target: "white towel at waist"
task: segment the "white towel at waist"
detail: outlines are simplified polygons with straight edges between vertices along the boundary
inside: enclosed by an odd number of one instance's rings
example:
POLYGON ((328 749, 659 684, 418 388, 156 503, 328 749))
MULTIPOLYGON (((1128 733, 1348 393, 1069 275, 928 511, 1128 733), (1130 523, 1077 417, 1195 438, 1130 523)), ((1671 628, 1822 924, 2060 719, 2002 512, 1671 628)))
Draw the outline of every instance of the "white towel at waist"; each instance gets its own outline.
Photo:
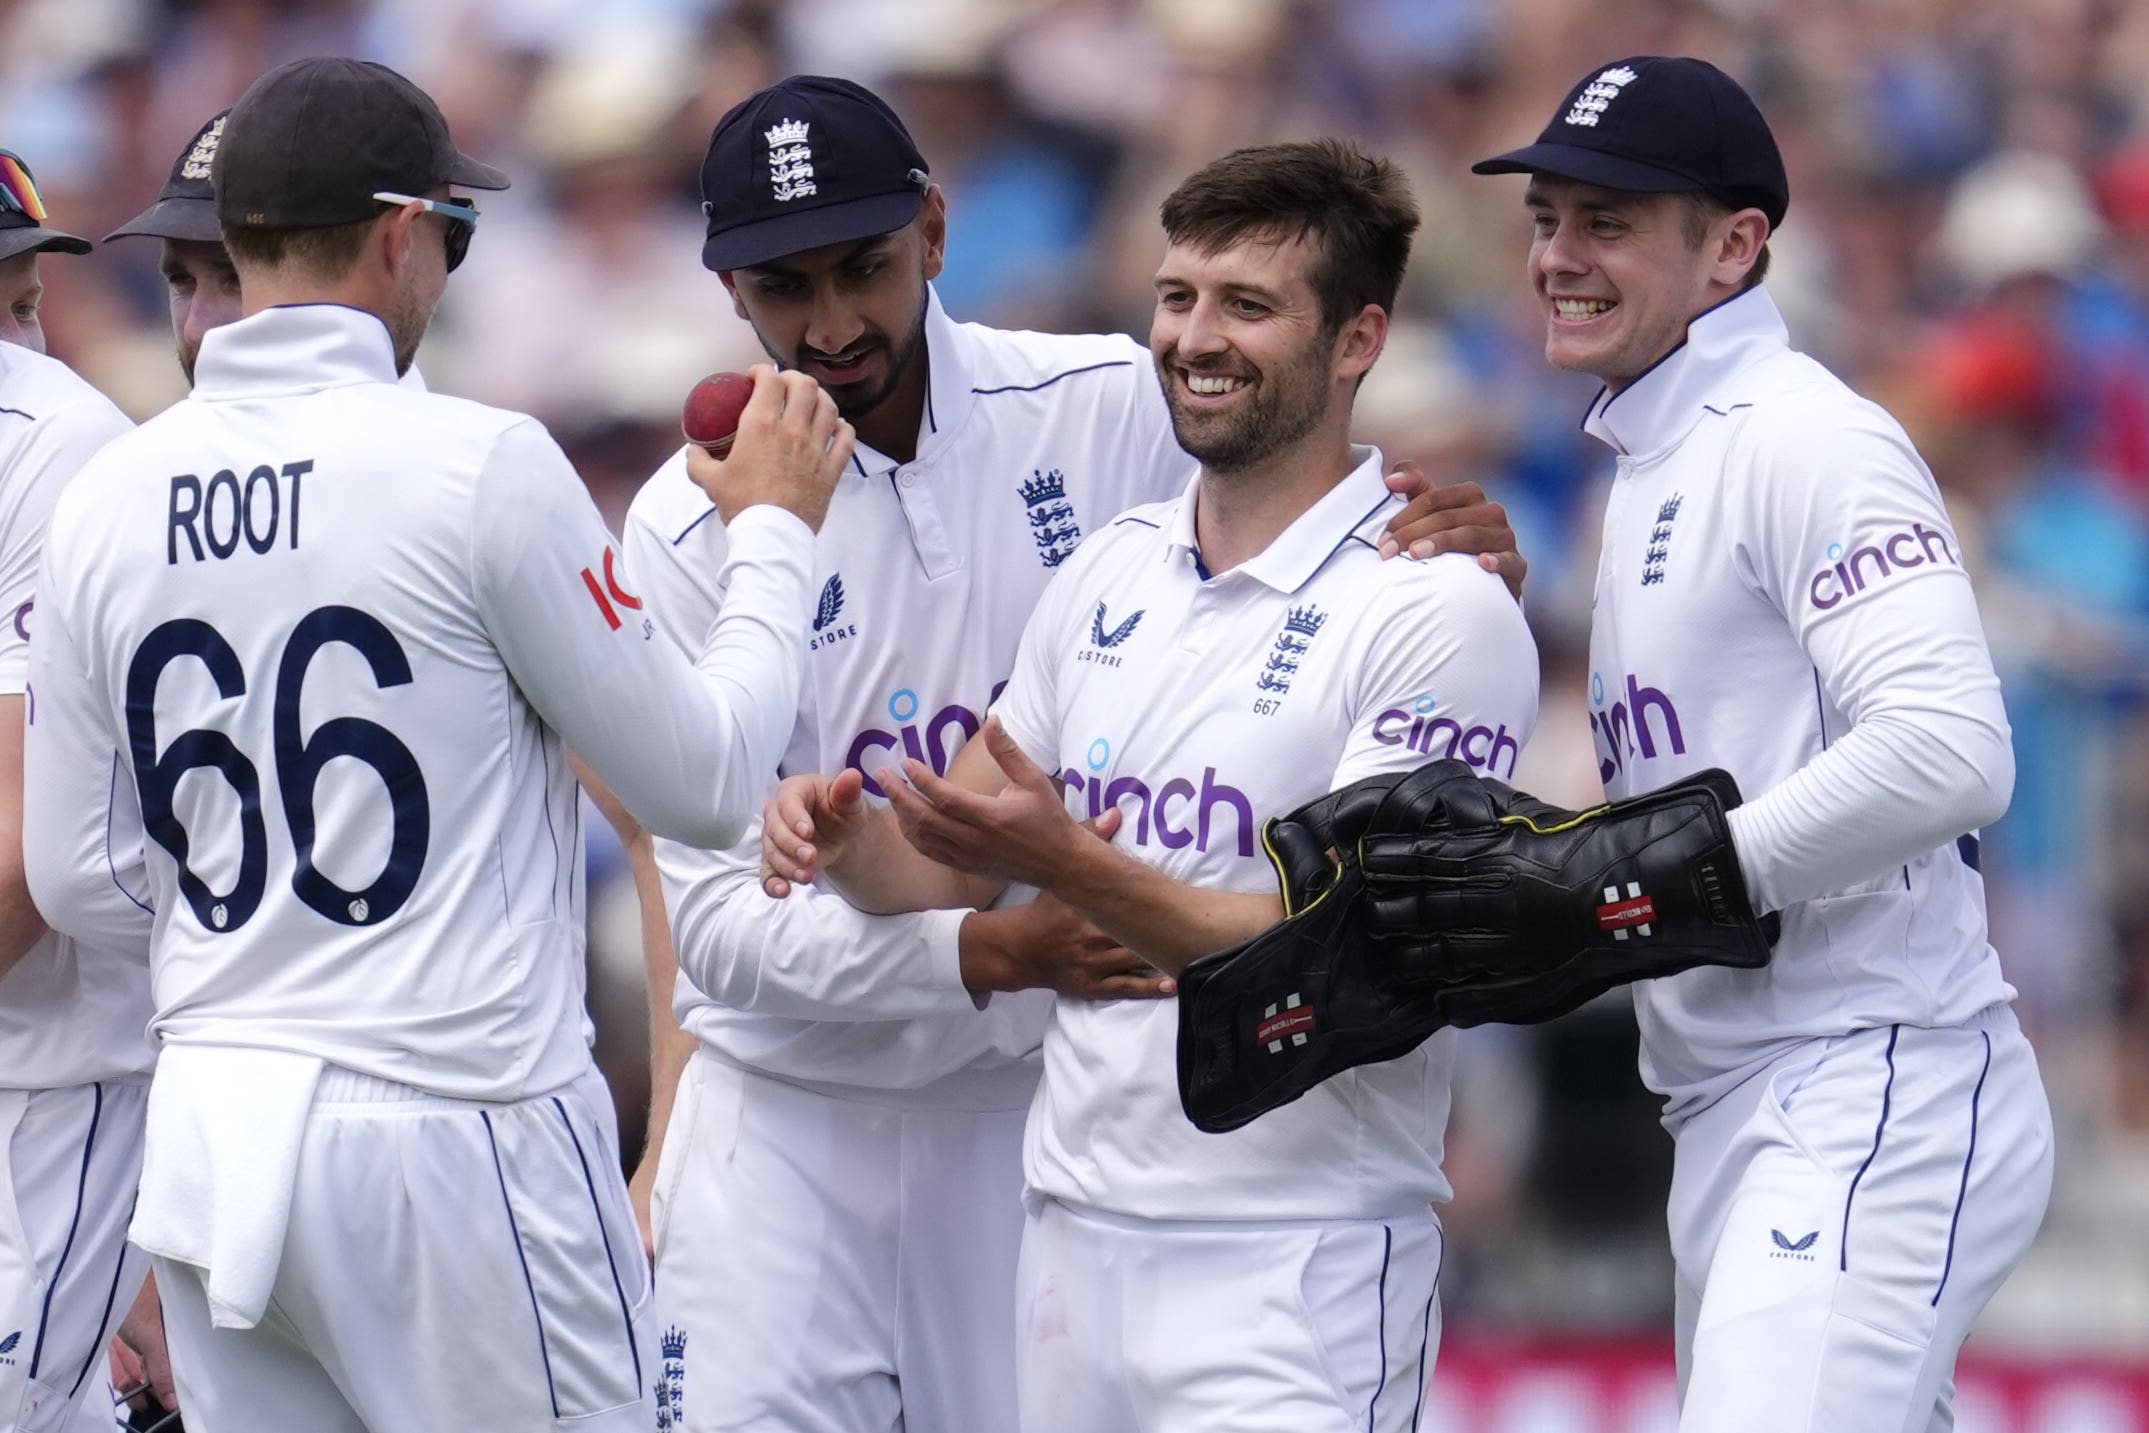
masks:
POLYGON ((265 1312, 281 1259, 299 1153, 322 1059, 278 1050, 178 1044, 162 1050, 149 1096, 143 1173, 129 1238, 144 1251, 203 1269, 214 1326, 251 1329, 265 1312))

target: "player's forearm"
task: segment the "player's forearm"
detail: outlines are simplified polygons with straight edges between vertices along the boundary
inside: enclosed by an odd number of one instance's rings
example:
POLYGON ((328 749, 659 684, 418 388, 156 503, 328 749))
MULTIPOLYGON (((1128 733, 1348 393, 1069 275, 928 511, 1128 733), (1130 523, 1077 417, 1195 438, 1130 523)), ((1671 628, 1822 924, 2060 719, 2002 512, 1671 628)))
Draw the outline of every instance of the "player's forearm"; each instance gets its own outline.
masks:
POLYGON ((1281 898, 1273 894, 1214 890, 1179 882, 1101 841, 1088 842, 1046 889, 1087 918, 1101 930, 1169 975, 1179 975, 1193 960, 1244 941, 1285 917, 1281 898))
POLYGON ((642 943, 649 1005, 651 1085, 647 1148, 652 1155, 661 1144, 680 1078, 696 1044, 693 1036, 684 1031, 673 1011, 673 994, 678 972, 661 881, 651 839, 645 834, 627 848, 640 909, 642 943))
POLYGON ((862 912, 822 881, 793 889, 785 899, 771 899, 761 887, 758 836, 752 846, 711 853, 666 841, 658 849, 678 966, 701 993, 723 1007, 786 1019, 848 1022, 911 1019, 974 1009, 963 981, 957 938, 968 912, 953 910, 879 916, 862 912))
POLYGON ((1006 888, 1006 882, 956 871, 924 856, 905 839, 892 810, 882 809, 871 812, 838 854, 823 869, 823 878, 858 910, 879 915, 991 905, 1006 888))
POLYGON ((1735 846, 1757 910, 1772 910, 1858 885, 1997 820, 2006 810, 2015 772, 2008 729, 1995 697, 1988 709, 1889 714, 1868 718, 1784 782, 1728 813, 1735 846))

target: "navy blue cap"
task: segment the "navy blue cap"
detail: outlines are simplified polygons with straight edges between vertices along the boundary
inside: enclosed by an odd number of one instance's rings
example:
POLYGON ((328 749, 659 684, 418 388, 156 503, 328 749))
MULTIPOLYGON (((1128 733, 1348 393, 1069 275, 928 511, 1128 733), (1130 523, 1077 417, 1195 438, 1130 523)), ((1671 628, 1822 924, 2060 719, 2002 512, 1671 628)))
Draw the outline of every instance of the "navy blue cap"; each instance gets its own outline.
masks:
POLYGON ((226 109, 213 117, 199 129, 177 159, 156 203, 105 237, 105 243, 120 237, 137 236, 216 243, 222 242, 212 181, 212 166, 230 110, 226 109))
POLYGON ((233 106, 216 152, 213 181, 221 222, 232 227, 321 228, 361 222, 384 212, 373 194, 388 190, 420 196, 447 184, 498 191, 510 186, 504 172, 458 152, 436 103, 407 78, 384 65, 341 57, 315 57, 286 63, 258 78, 233 106))
POLYGON ((856 83, 838 78, 796 74, 753 94, 726 113, 715 128, 701 171, 701 190, 708 222, 702 262, 717 272, 750 267, 826 245, 858 240, 900 229, 917 217, 929 183, 927 165, 900 119, 881 99, 856 83))
POLYGON ((1474 174, 1544 173, 1629 192, 1705 192, 1735 209, 1758 208, 1773 228, 1780 226, 1788 206, 1788 184, 1781 156, 1768 125, 1750 96, 1727 74, 1705 61, 1689 57, 1639 56, 1597 70, 1574 87, 1534 144, 1473 164, 1474 174))
POLYGON ((25 253, 52 252, 80 255, 90 253, 92 246, 89 241, 78 236, 48 227, 38 214, 44 207, 27 163, 11 151, 0 149, 0 155, 20 172, 20 193, 15 175, 0 172, 0 260, 10 259, 25 253))

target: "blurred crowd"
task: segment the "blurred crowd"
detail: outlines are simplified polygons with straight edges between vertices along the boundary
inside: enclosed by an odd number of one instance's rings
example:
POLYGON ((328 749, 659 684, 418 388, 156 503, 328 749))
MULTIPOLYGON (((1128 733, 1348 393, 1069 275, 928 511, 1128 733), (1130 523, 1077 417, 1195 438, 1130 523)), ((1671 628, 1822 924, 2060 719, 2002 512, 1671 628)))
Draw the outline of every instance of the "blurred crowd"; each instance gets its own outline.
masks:
MULTIPOLYGON (((0 0, 0 143, 30 160, 60 228, 97 236, 148 204, 193 131, 270 65, 311 52, 362 55, 397 66, 439 98, 462 148, 508 169, 418 361, 434 388, 535 413, 559 436, 611 519, 676 444, 678 401, 697 376, 757 359, 755 339, 699 259, 698 162, 715 119, 749 91, 793 70, 846 75, 879 89, 906 119, 950 200, 949 268, 937 286, 952 315, 1011 327, 1146 332, 1158 199, 1193 166, 1238 145, 1327 133, 1354 134, 1406 165, 1426 215, 1390 345, 1357 406, 1364 437, 1448 480, 1476 479, 1507 505, 1532 565, 1527 606, 1545 658, 1545 713, 1520 783, 1575 805, 1597 794, 1584 712, 1588 607, 1607 458, 1576 427, 1593 387, 1542 365, 1519 181, 1471 178, 1469 161, 1529 139, 1584 70, 1633 53, 1697 53, 1739 76, 1770 115, 1791 172, 1792 201, 1769 281, 1801 346, 1904 419, 1937 474, 1970 557, 2014 725, 2019 774, 2011 813, 1985 844, 1994 936, 2044 1065, 2060 1129, 2059 1178, 2044 1235, 1971 1346, 2036 1354, 2149 1352, 2149 859, 2149 5, 2132 0, 829 0, 0 0)), ((1471 1032, 1451 1140, 1449 1329, 1649 1331, 1669 1319, 1670 1278, 1661 1220, 1670 1149, 1633 1074, 1634 1027, 1624 1000, 1610 1000, 1546 1029, 1471 1032)), ((49 348, 139 418, 180 396, 154 242, 128 239, 83 258, 44 258, 49 348)), ((642 1023, 632 888, 599 850, 593 948, 600 1019, 629 1072, 642 1023)), ((638 1122, 632 1074, 619 1081, 631 1149, 638 1122)))

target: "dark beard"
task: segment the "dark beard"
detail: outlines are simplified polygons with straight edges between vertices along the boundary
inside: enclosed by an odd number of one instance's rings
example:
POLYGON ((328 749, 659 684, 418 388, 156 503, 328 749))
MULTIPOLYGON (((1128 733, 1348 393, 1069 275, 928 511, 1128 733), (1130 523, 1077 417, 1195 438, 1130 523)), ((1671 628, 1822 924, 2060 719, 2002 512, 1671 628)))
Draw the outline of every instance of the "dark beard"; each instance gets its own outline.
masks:
POLYGON ((1225 418, 1183 408, 1171 353, 1157 364, 1177 442, 1209 471, 1220 475, 1247 471, 1303 439, 1317 428, 1327 413, 1326 347, 1320 347, 1285 367, 1260 377, 1255 401, 1242 412, 1225 418))

